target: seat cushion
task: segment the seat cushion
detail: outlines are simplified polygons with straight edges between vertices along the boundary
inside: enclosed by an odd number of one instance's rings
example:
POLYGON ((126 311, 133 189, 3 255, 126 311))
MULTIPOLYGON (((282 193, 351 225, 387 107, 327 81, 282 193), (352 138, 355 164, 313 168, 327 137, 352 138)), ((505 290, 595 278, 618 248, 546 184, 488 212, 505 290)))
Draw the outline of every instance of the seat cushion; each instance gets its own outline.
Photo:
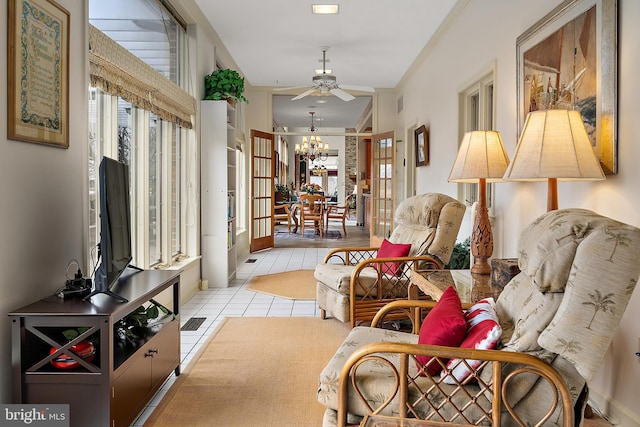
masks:
POLYGON ((511 351, 526 352, 539 350, 538 337, 551 321, 561 302, 564 294, 560 293, 549 293, 543 294, 529 277, 524 273, 520 273, 510 281, 498 298, 495 307, 503 330, 502 345, 511 351))
POLYGON ((551 321, 539 336, 538 342, 541 347, 559 354, 575 365, 579 373, 589 382, 597 373, 629 300, 640 274, 640 229, 611 221, 607 226, 592 231, 579 246, 562 301, 551 321), (592 348, 600 351, 591 351, 592 348))
MULTIPOLYGON (((467 329, 467 325, 458 294, 453 286, 449 286, 438 301, 434 308, 429 311, 420 328, 418 343, 422 344, 456 347, 461 343, 465 336, 467 329)), ((428 364, 432 357, 417 355, 416 359, 423 366, 427 366, 426 371, 431 375, 435 375, 441 371, 442 367, 437 363, 428 364)))
MULTIPOLYGON (((418 335, 391 330, 365 327, 354 327, 320 374, 317 398, 320 403, 332 409, 338 409, 338 383, 341 370, 347 360, 354 351, 369 343, 378 342, 398 342, 416 344, 418 340, 418 335)), ((392 379, 386 375, 380 375, 381 371, 373 364, 369 364, 358 371, 358 377, 365 388, 368 396, 385 396, 391 391, 387 381, 392 379)), ((360 415, 368 414, 368 410, 351 389, 349 396, 349 413, 360 415)), ((395 355, 390 358, 399 366, 399 357, 395 355)), ((386 415, 392 415, 391 409, 387 408, 386 415)), ((416 367, 410 364, 414 372, 418 371, 416 367)), ((397 408, 397 401, 395 407, 397 408)))
MULTIPOLYGON (((367 344, 377 342, 393 342, 417 344, 418 336, 414 334, 368 327, 355 327, 349 334, 320 374, 317 400, 329 409, 338 410, 338 389, 340 373, 348 358, 357 350, 367 344)), ((393 392, 395 380, 390 367, 376 360, 372 360, 359 365, 355 381, 368 403, 364 404, 353 388, 353 383, 349 382, 348 412, 359 417, 371 412, 368 407, 378 408, 393 392)), ((414 378, 408 392, 410 401, 416 402, 416 409, 422 418, 433 412, 430 406, 420 399, 420 393, 415 386, 428 393, 431 402, 443 402, 440 412, 447 418, 452 417, 452 405, 462 408, 467 398, 465 393, 456 393, 450 403, 446 403, 443 395, 451 395, 456 386, 440 384, 437 388, 428 377, 419 376, 416 364, 408 363, 409 374, 414 378)), ((479 395, 478 402, 487 410, 492 406, 476 385, 470 385, 467 391, 473 395, 479 395)), ((397 416, 398 410, 398 395, 396 394, 389 405, 380 411, 382 415, 397 416)), ((400 355, 384 353, 379 355, 391 362, 399 371, 400 355)), ((478 409, 472 406, 463 412, 472 420, 477 420, 479 416, 478 409)))
MULTIPOLYGON (((324 284, 328 288, 338 293, 346 295, 350 295, 350 286, 351 275, 356 266, 348 266, 340 264, 320 264, 315 267, 314 276, 317 281, 324 284)), ((360 271, 355 292, 356 296, 378 297, 377 282, 378 278, 376 269, 372 268, 365 268, 360 271)), ((384 294, 384 298, 405 298, 408 294, 408 279, 403 277, 399 278, 395 276, 382 275, 382 289, 384 294)))
MULTIPOLYGON (((356 266, 339 264, 318 264, 315 269, 314 274, 315 279, 337 292, 348 295, 350 294, 350 283, 351 275, 356 266)), ((374 288, 377 281, 377 272, 372 268, 366 268, 361 271, 359 278, 361 286, 358 288, 374 288)), ((360 295, 364 295, 364 292, 356 292, 360 295)))
POLYGON ((412 247, 410 255, 431 255, 436 257, 444 264, 448 263, 466 209, 465 205, 446 195, 437 193, 426 193, 407 198, 400 203, 394 212, 394 220, 395 226, 388 240, 394 243, 411 243, 412 247))
POLYGON ((333 289, 330 288, 321 282, 317 282, 316 291, 316 302, 321 309, 326 311, 326 313, 343 322, 350 322, 350 301, 349 303, 350 296, 342 293, 337 292, 333 289))
MULTIPOLYGON (((566 286, 573 281, 571 275, 575 259, 579 259, 578 249, 589 236, 596 233, 609 238, 614 237, 607 243, 616 242, 618 236, 612 233, 622 230, 630 236, 638 233, 635 228, 584 209, 565 209, 551 212, 539 218, 531 224, 522 232, 518 245, 518 253, 526 256, 519 256, 519 268, 530 277, 541 292, 564 292, 566 286)), ((593 253, 601 254, 600 262, 612 262, 602 254, 603 247, 602 240, 592 237, 590 246, 593 253)), ((628 249, 614 246, 616 255, 626 251, 632 253, 637 252, 638 243, 631 239, 632 245, 628 249)), ((588 263, 594 255, 587 255, 588 263)))

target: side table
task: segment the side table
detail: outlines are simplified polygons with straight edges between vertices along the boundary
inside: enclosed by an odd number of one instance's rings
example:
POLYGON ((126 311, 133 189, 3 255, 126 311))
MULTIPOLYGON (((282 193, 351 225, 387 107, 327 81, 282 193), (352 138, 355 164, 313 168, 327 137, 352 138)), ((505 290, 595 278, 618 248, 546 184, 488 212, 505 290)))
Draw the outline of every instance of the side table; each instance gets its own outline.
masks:
POLYGON ((491 281, 493 286, 504 288, 514 276, 520 273, 520 271, 517 258, 506 258, 498 259, 491 259, 491 281))
POLYGON ((485 275, 473 273, 469 270, 427 270, 423 271, 411 271, 409 294, 411 299, 415 297, 415 287, 433 299, 437 301, 449 286, 454 286, 462 303, 473 303, 485 298, 492 297, 496 300, 503 288, 492 284, 490 275, 485 275))

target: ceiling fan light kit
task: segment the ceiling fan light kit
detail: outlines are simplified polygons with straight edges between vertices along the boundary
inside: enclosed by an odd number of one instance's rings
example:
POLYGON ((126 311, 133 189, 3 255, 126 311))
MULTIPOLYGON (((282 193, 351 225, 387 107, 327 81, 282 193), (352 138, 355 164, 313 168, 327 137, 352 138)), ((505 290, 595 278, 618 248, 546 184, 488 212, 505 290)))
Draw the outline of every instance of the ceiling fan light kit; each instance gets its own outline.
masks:
MULTIPOLYGON (((337 79, 334 75, 331 74, 331 70, 326 70, 326 62, 329 62, 326 58, 326 52, 329 47, 322 47, 323 58, 321 60, 323 64, 322 73, 313 76, 311 86, 304 92, 292 98, 292 101, 298 100, 317 92, 322 95, 325 95, 330 93, 344 101, 350 101, 356 98, 344 90, 352 90, 372 93, 376 90, 374 88, 366 86, 350 85, 344 85, 338 84, 337 79)), ((291 87, 287 88, 275 89, 278 90, 287 90, 298 89, 302 87, 291 87)))

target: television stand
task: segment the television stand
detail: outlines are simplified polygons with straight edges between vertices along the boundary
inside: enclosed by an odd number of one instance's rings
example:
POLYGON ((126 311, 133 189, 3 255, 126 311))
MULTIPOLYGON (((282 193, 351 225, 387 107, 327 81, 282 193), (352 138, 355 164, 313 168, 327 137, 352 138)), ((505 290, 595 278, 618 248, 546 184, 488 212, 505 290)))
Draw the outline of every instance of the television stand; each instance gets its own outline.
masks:
POLYGON ((70 404, 70 427, 115 427, 131 425, 172 372, 180 375, 180 317, 179 313, 180 271, 170 270, 147 270, 122 276, 112 290, 129 302, 121 302, 109 296, 94 295, 90 302, 72 298, 63 299, 51 296, 9 313, 11 325, 12 379, 13 404, 70 404), (128 339, 121 338, 121 321, 141 306, 155 303, 161 293, 164 305, 172 311, 155 319, 146 327, 133 330, 137 337, 128 339), (91 341, 96 349, 93 359, 83 359, 69 349, 85 340, 91 341), (62 369, 51 363, 62 356, 77 364, 69 369, 62 369), (62 333, 73 328, 80 334, 69 341, 62 333))
MULTIPOLYGON (((92 296, 99 294, 105 294, 124 303, 128 302, 128 300, 122 296, 114 292, 106 286, 109 286, 103 282, 98 286, 98 280, 94 280, 94 286, 107 287, 107 289, 95 289, 88 295, 83 298, 83 301, 89 301, 92 296)), ((123 271, 123 272, 118 280, 124 279, 126 277, 130 275, 126 274, 127 269, 135 270, 135 273, 145 271, 145 270, 139 267, 129 264, 123 271)))

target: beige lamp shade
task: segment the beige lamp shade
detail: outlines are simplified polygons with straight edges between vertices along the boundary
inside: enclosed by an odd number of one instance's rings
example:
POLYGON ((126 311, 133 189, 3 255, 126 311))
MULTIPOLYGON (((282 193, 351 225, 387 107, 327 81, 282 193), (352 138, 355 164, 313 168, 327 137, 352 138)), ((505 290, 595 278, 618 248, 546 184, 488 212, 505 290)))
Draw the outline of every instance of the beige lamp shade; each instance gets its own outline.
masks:
POLYGON ((471 252, 474 258, 474 264, 471 268, 471 273, 482 274, 490 274, 491 270, 488 260, 493 252, 493 240, 486 202, 486 189, 488 181, 501 181, 509 161, 499 131, 472 131, 465 134, 459 148, 457 156, 449 176, 449 182, 478 183, 478 202, 472 230, 471 243, 471 252))
POLYGON ((513 159, 504 176, 505 181, 539 181, 555 178, 562 181, 579 180, 603 180, 605 177, 592 147, 581 116, 579 112, 574 110, 545 110, 528 113, 513 159))
POLYGON ((500 133, 496 131, 472 131, 465 134, 459 148, 457 156, 449 176, 448 181, 452 182, 477 183, 480 178, 484 178, 488 182, 502 181, 502 178, 509 163, 509 159, 504 147, 500 133))

